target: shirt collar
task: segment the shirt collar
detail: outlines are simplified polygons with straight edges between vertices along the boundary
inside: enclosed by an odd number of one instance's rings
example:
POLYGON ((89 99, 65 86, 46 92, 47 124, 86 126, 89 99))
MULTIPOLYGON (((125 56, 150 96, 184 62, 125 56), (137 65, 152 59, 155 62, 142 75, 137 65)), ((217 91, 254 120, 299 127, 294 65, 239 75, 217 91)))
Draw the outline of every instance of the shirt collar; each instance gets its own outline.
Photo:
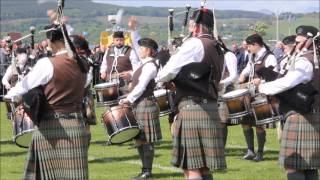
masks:
POLYGON ((258 59, 265 53, 266 49, 265 47, 262 47, 258 53, 257 54, 256 59, 255 57, 256 61, 258 59))
POLYGON ((61 49, 63 50, 60 50, 54 54, 55 56, 67 53, 68 51, 65 49, 61 49))
POLYGON ((154 59, 151 57, 146 57, 148 58, 141 59, 142 64, 144 64, 154 59))

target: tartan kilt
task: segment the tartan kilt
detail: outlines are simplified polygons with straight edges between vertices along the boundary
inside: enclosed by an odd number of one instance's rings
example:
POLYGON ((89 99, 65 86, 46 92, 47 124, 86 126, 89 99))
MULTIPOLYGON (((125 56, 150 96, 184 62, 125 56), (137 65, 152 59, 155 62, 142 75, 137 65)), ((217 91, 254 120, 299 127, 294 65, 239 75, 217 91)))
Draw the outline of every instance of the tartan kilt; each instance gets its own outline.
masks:
POLYGON ((150 98, 145 98, 139 102, 135 105, 134 112, 135 117, 139 125, 140 129, 141 130, 139 134, 135 139, 137 139, 152 143, 162 139, 162 135, 161 130, 159 116, 159 108, 156 102, 156 98, 148 99, 150 98))
POLYGON ((299 169, 303 170, 308 169, 320 169, 320 116, 314 115, 302 115, 298 113, 294 112, 287 117, 282 134, 280 150, 279 157, 279 163, 286 168, 299 169))
POLYGON ((28 154, 28 157, 25 168, 24 179, 88 179, 88 138, 86 133, 84 120, 81 113, 51 114, 44 115, 36 131, 34 132, 28 154))
POLYGON ((173 144, 172 159, 171 163, 175 166, 184 169, 197 169, 205 167, 209 168, 212 171, 218 169, 226 169, 226 163, 224 149, 222 130, 216 102, 212 101, 202 102, 197 103, 190 99, 180 101, 178 108, 179 108, 179 112, 177 118, 173 124, 173 144))

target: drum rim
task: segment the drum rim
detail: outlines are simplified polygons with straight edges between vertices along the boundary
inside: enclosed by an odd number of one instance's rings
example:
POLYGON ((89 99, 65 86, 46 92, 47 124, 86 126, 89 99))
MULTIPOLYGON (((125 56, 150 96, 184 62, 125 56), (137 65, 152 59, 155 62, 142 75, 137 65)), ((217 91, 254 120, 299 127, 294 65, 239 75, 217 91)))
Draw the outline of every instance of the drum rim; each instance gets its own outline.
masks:
POLYGON ((155 97, 159 97, 165 95, 166 95, 167 91, 169 94, 170 91, 166 89, 159 89, 154 91, 153 92, 153 93, 155 97), (161 92, 163 93, 156 94, 154 93, 157 92, 161 92))
POLYGON ((279 116, 269 117, 271 118, 266 118, 261 120, 257 120, 256 116, 255 118, 255 121, 256 125, 263 125, 268 124, 274 122, 280 121, 281 119, 281 115, 277 115, 279 116), (258 123, 256 122, 261 122, 259 123, 258 123), (262 122, 264 123, 260 123, 262 122))
POLYGON ((221 96, 222 99, 232 99, 237 98, 241 96, 246 94, 250 94, 250 93, 249 89, 248 89, 242 88, 244 89, 237 89, 229 92, 222 95, 221 96), (231 96, 226 96, 229 94, 230 94, 235 91, 239 91, 242 90, 246 90, 241 93, 231 96))
POLYGON ((19 146, 20 147, 28 148, 30 146, 24 146, 20 144, 17 143, 17 139, 25 134, 31 134, 32 135, 35 130, 36 132, 36 129, 28 129, 30 130, 26 130, 17 134, 16 136, 15 134, 13 141, 14 139, 15 144, 19 146))
POLYGON ((108 82, 104 83, 97 84, 93 87, 96 89, 104 88, 116 86, 119 85, 115 82, 108 82), (106 86, 103 86, 104 85, 106 86))
POLYGON ((255 101, 251 102, 251 105, 255 105, 264 104, 269 104, 267 99, 259 99, 257 100, 253 100, 255 101))
POLYGON ((108 135, 109 137, 108 141, 112 144, 119 144, 124 143, 132 139, 138 135, 140 131, 140 130, 139 126, 130 126, 122 128, 115 132, 110 135, 108 135), (128 129, 137 129, 137 134, 133 137, 127 140, 120 142, 115 142, 117 143, 112 142, 112 137, 113 137, 118 134, 122 132, 123 131, 127 130, 128 129))

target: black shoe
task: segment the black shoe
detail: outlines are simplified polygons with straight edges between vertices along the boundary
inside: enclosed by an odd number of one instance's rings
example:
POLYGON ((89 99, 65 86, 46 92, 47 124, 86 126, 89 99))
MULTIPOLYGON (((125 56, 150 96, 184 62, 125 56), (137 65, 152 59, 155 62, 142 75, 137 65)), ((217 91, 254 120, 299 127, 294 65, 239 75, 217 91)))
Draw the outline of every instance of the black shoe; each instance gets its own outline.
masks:
POLYGON ((139 174, 139 175, 132 178, 134 180, 141 180, 148 179, 152 178, 152 173, 150 172, 143 172, 139 174))
POLYGON ((263 153, 257 153, 256 158, 255 156, 253 160, 256 162, 263 161, 264 160, 263 155, 263 153))
POLYGON ((254 152, 250 150, 248 150, 246 154, 246 155, 243 156, 243 159, 246 160, 251 160, 255 158, 256 156, 254 152))

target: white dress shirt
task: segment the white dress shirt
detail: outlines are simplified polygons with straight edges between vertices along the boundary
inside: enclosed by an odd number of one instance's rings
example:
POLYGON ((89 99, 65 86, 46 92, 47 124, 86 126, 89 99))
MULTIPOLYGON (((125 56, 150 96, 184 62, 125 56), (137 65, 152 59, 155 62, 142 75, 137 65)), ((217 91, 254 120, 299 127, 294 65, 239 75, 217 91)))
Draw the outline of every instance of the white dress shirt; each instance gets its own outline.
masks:
POLYGON ((33 68, 22 80, 23 81, 18 82, 15 87, 11 88, 9 92, 7 93, 6 97, 12 99, 18 96, 20 96, 26 93, 30 90, 41 85, 45 85, 46 84, 52 79, 53 75, 53 66, 51 62, 48 57, 44 57, 40 59, 39 59, 33 68))
MULTIPOLYGON (((274 67, 274 71, 278 72, 277 71, 277 60, 274 55, 270 54, 269 54, 265 60, 265 67, 273 66, 274 67)), ((252 55, 249 56, 249 61, 246 66, 241 73, 243 75, 246 77, 250 75, 250 71, 251 72, 253 67, 252 64, 253 63, 250 63, 252 57, 251 57, 252 55)), ((255 63, 259 63, 258 61, 261 57, 262 56, 263 56, 266 50, 267 49, 263 47, 263 48, 260 49, 260 50, 255 57, 254 62, 255 63)))
POLYGON ((9 82, 13 74, 12 71, 12 65, 10 65, 6 70, 6 71, 2 79, 2 84, 5 86, 10 86, 10 82, 9 82))
MULTIPOLYGON (((219 82, 223 84, 224 84, 225 87, 231 84, 237 77, 237 59, 234 53, 228 51, 224 56, 225 67, 223 68, 227 68, 229 73, 229 76, 224 79, 219 82)), ((224 70, 225 72, 225 69, 224 70)))
MULTIPOLYGON (((89 86, 93 79, 93 66, 92 68, 91 64, 88 72, 86 78, 85 88, 87 88, 89 86)), ((86 59, 92 64, 93 64, 93 60, 89 57, 86 59)))
MULTIPOLYGON (((135 49, 133 47, 130 53, 129 58, 129 59, 131 63, 133 71, 137 69, 141 65, 139 59, 138 55, 137 54, 135 49)), ((108 69, 107 63, 107 59, 108 49, 107 49, 103 57, 103 59, 102 63, 100 67, 100 73, 102 73, 106 72, 107 67, 108 69)), ((114 46, 114 50, 115 56, 116 57, 120 55, 124 48, 124 45, 122 48, 118 48, 114 46)))
POLYGON ((141 59, 142 64, 146 64, 142 67, 142 70, 138 83, 130 93, 128 94, 127 99, 128 100, 132 103, 136 101, 143 93, 146 89, 146 88, 150 81, 156 77, 157 73, 157 68, 154 64, 149 62, 153 60, 153 58, 147 58, 145 59, 141 59))
POLYGON ((182 67, 188 64, 195 62, 201 62, 204 56, 204 48, 202 43, 200 39, 198 38, 190 38, 185 41, 182 45, 179 51, 171 57, 165 66, 159 72, 156 78, 156 82, 167 82, 175 78, 176 76, 180 71, 182 67))
POLYGON ((312 80, 313 72, 313 66, 311 62, 307 59, 304 57, 299 56, 301 57, 296 58, 294 66, 289 66, 289 69, 287 74, 283 77, 270 82, 264 83, 259 86, 259 92, 263 93, 267 95, 272 95, 280 93, 294 87, 299 84, 302 83, 306 83, 312 80))

